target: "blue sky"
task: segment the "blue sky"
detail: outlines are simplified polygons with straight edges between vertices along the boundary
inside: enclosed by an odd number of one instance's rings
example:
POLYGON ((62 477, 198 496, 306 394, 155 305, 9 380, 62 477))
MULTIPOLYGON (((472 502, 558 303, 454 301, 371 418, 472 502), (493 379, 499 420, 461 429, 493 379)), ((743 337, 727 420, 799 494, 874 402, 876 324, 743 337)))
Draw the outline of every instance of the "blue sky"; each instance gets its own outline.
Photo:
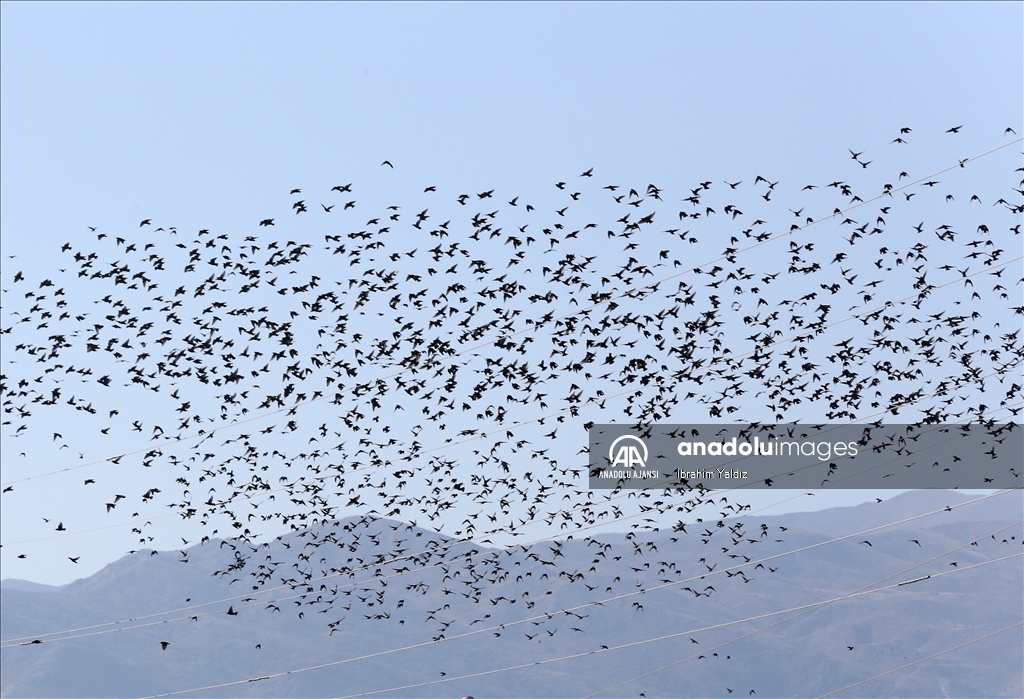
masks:
MULTIPOLYGON (((291 188, 325 192, 331 185, 356 182, 361 196, 410 200, 428 184, 453 191, 538 191, 593 167, 604 182, 685 184, 753 179, 759 173, 791 185, 828 181, 849 164, 848 147, 883 161, 901 127, 913 127, 910 142, 935 143, 948 127, 964 124, 954 148, 909 149, 901 162, 919 174, 1002 144, 1006 126, 1022 133, 1022 6, 1016 3, 398 4, 117 4, 4 2, 0 7, 0 221, 5 289, 16 269, 35 279, 49 275, 61 244, 93 241, 87 226, 132 233, 144 217, 188 229, 232 230, 289 209, 291 188)), ((128 547, 104 529, 66 544, 47 539, 27 562, 8 562, 14 550, 4 547, 4 575, 60 584, 100 568, 128 547), (81 567, 69 567, 64 558, 85 551, 81 567)), ((77 512, 80 478, 52 479, 32 495, 3 499, 4 541, 51 534, 38 515, 101 523, 77 512)), ((4 445, 4 481, 24 467, 11 464, 25 447, 4 445)), ((863 499, 863 493, 814 498, 815 506, 863 499)), ((992 157, 998 166, 1019 161, 1019 146, 992 157)), ((111 447, 86 442, 76 448, 102 459, 111 447)), ((785 506, 803 509, 811 505, 799 499, 785 506)), ((987 170, 975 182, 985 192, 987 170)))

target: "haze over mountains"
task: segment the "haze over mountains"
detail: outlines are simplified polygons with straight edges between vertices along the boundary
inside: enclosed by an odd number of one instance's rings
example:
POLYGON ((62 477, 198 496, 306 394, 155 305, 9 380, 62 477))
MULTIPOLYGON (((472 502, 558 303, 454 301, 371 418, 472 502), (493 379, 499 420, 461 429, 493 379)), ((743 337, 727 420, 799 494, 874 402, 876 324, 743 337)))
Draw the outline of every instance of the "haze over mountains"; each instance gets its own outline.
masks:
MULTIPOLYGON (((285 537, 253 553, 247 569, 230 570, 235 553, 219 540, 177 551, 140 551, 108 566, 97 574, 57 589, 12 579, 2 583, 2 696, 142 696, 236 682, 240 683, 185 696, 346 696, 383 689, 392 696, 588 696, 706 696, 820 696, 1020 623, 1024 573, 1020 556, 1024 505, 1019 490, 960 507, 974 497, 946 491, 916 491, 879 503, 807 513, 725 520, 723 526, 739 544, 720 548, 703 543, 701 534, 718 523, 687 524, 686 531, 597 535, 503 550, 481 548, 396 521, 351 518, 285 537), (263 560, 284 559, 287 545, 329 576, 300 585, 278 572, 273 581, 255 585, 248 573, 263 560), (782 615, 760 616, 923 577, 928 579, 782 615), (830 541, 928 512, 937 514, 836 541, 830 541), (434 555, 388 563, 397 551, 434 555), (323 664, 327 667, 280 676, 274 674, 323 664), (519 669, 451 680, 519 665, 519 669)), ((841 692, 836 696, 1020 696, 1024 688, 1024 636, 1020 626, 841 692)))

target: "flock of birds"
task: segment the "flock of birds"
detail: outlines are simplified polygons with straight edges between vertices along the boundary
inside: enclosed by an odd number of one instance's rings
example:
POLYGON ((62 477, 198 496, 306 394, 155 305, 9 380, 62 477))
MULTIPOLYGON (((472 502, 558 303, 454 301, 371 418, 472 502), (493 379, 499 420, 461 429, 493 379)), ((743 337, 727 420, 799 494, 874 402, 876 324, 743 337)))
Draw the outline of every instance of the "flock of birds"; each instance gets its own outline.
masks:
MULTIPOLYGON (((781 533, 747 532, 723 521, 745 510, 737 496, 698 490, 592 492, 587 485, 586 427, 603 422, 735 421, 923 422, 1010 421, 1021 413, 1021 171, 1004 174, 1005 191, 972 191, 971 173, 985 161, 959 158, 942 174, 877 169, 893 155, 870 158, 854 151, 832 182, 783 184, 766 173, 733 181, 698 181, 689 186, 601 183, 593 167, 531 195, 482 188, 458 193, 428 182, 413 206, 365 201, 356 184, 292 189, 286 205, 234 230, 185 231, 147 217, 132 231, 95 229, 62 245, 56 266, 37 280, 22 270, 4 274, 2 406, 5 441, 45 442, 73 471, 90 467, 64 432, 107 451, 98 462, 149 467, 164 480, 133 496, 87 471, 81 488, 106 488, 105 512, 117 517, 130 502, 138 549, 156 548, 143 525, 149 504, 161 502, 233 554, 233 564, 217 572, 255 590, 281 583, 319 610, 340 597, 378 619, 389 619, 386 580, 353 596, 344 581, 398 570, 404 590, 416 589, 415 572, 436 565, 467 583, 460 592, 472 603, 515 604, 516 596, 489 602, 489 588, 515 574, 502 565, 503 548, 468 550, 454 541, 513 546, 558 577, 586 585, 584 572, 560 568, 561 538, 617 521, 630 528, 636 560, 649 562, 654 553, 641 534, 660 530, 671 515, 679 537, 696 537, 725 555, 746 556, 741 546, 781 533), (341 536, 318 529, 350 514, 415 522, 455 538, 417 547, 414 537, 341 536), (265 555, 265 533, 292 530, 307 540, 292 560, 265 555)), ((21 481, 5 481, 2 498, 18 498, 21 481)), ((904 127, 889 148, 905 148, 914 132, 904 127)), ((588 575, 598 574, 605 552, 597 538, 598 550, 588 575)), ((57 513, 58 533, 74 524, 57 513)), ((46 477, 71 478, 64 468, 46 477)))

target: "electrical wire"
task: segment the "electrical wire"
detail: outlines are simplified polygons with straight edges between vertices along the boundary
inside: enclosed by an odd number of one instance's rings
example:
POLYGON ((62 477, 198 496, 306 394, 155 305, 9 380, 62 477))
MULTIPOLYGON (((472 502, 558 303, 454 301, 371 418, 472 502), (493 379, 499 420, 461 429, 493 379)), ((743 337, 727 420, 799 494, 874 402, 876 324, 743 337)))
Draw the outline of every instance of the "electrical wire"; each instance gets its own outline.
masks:
MULTIPOLYGON (((998 493, 983 496, 967 502, 942 508, 863 530, 812 544, 789 551, 769 556, 676 581, 638 589, 634 591, 515 621, 466 632, 434 641, 428 641, 348 659, 316 665, 280 673, 282 675, 329 667, 406 651, 440 642, 446 642, 514 626, 596 606, 602 606, 608 603, 663 589, 675 587, 698 579, 710 577, 752 565, 762 564, 852 538, 857 537, 989 499, 1012 491, 1002 491, 998 493)), ((249 682, 249 678, 231 683, 214 685, 158 696, 168 696, 241 684, 249 682)), ((771 615, 796 611, 823 604, 819 602, 773 613, 771 615)), ((883 588, 879 588, 871 592, 903 586, 899 583, 883 588)), ((707 629, 690 630, 690 634, 719 627, 715 626, 707 629)), ((977 566, 966 566, 955 570, 967 570, 977 566)), ((931 576, 936 578, 949 573, 942 573, 931 576)), ((765 617, 761 615, 747 620, 765 617)))
MULTIPOLYGON (((513 670, 565 661, 605 652, 610 652, 682 637, 796 611, 823 606, 835 602, 893 589, 900 585, 897 584, 871 590, 854 593, 814 603, 754 616, 701 628, 693 629, 662 636, 581 653, 578 653, 454 677, 383 689, 335 697, 334 699, 353 699, 358 697, 410 689, 507 672, 513 670)), ((966 567, 933 575, 933 579, 1011 559, 1024 557, 1024 553, 1019 553, 966 567)), ((1024 624, 1023 622, 963 645, 969 644, 1024 624)), ((178 693, 152 695, 142 699, 154 699, 158 697, 171 696, 178 693)), ((261 680, 296 672, 293 671, 257 678, 261 680)), ((218 688, 230 685, 217 685, 205 689, 218 688)), ((197 689, 179 693, 186 693, 202 690, 197 689)))
MULTIPOLYGON (((287 589, 295 589, 345 575, 351 576, 353 573, 417 558, 422 555, 443 553, 455 546, 462 544, 480 543, 478 538, 454 539, 439 551, 435 549, 424 550, 414 554, 410 554, 363 566, 314 578, 300 584, 288 584, 246 593, 205 603, 152 614, 63 631, 53 632, 33 637, 38 639, 66 633, 71 633, 127 623, 198 609, 216 604, 235 601, 247 597, 268 594, 287 589)), ((472 552, 428 566, 421 566, 418 571, 427 570, 457 562, 467 561, 479 554, 492 556, 497 552, 493 550, 472 552)), ((578 527, 572 533, 577 533, 638 517, 646 512, 640 512, 630 515, 618 517, 610 522, 602 522, 587 526, 578 527)), ((492 536, 496 533, 511 533, 526 526, 548 520, 546 518, 530 520, 521 527, 512 527, 487 531, 479 535, 485 537, 492 536)), ((401 576, 410 570, 348 583, 341 587, 346 588, 401 576)), ((542 537, 533 541, 515 545, 526 551, 528 547, 557 537, 557 535, 542 537)), ((626 491, 607 498, 606 503, 629 496, 633 491, 626 491)), ((306 593, 269 601, 270 603, 306 597, 306 593)), ((557 514, 569 513, 585 505, 578 505, 551 515, 551 522, 557 514)), ((113 629, 118 631, 133 628, 139 628, 148 625, 138 625, 113 629)), ((12 643, 29 637, 2 640, 0 643, 12 643)), ((745 486, 737 487, 715 492, 731 493, 745 486)), ((166 621, 180 621, 193 618, 196 614, 190 616, 166 621)), ((950 441, 956 438, 952 436, 943 441, 950 441)), ((204 613, 199 616, 207 616, 214 613, 204 613)), ((76 638, 81 636, 68 637, 76 638)))

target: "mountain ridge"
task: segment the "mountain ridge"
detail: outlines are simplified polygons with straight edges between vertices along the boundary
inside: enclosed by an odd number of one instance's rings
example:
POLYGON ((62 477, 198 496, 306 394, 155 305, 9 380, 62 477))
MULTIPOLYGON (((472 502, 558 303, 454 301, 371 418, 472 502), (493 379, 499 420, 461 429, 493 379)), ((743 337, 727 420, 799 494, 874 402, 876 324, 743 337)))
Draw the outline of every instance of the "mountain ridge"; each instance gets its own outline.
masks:
MULTIPOLYGON (((955 507, 965 496, 907 493, 882 503, 794 515, 757 516, 687 525, 687 531, 605 533, 493 550, 386 519, 352 518, 251 548, 247 565, 228 572, 243 544, 226 542, 186 549, 188 565, 165 553, 138 552, 56 591, 2 589, 2 696, 140 696, 238 680, 241 684, 203 693, 208 696, 330 696, 445 680, 388 696, 571 696, 598 690, 678 661, 682 662, 622 688, 622 696, 724 696, 727 689, 765 696, 813 696, 977 638, 1020 620, 1021 612, 990 602, 1018 597, 1024 583, 1020 560, 989 562, 1019 552, 1022 512, 1019 492, 988 498, 977 513, 955 507), (933 509, 939 514, 872 533, 863 541, 833 538, 870 528, 880 509, 888 517, 933 509), (884 577, 886 586, 928 576, 924 581, 852 598, 848 594, 884 577), (522 664, 525 668, 452 683, 447 678, 522 664), (324 663, 341 664, 250 683, 246 680, 324 663), (777 611, 837 598, 846 598, 803 614, 777 611), (249 575, 268 560, 281 563, 270 579, 249 575), (387 564, 400 548, 415 549, 418 558, 387 564), (33 636, 78 627, 69 640, 33 636), (859 528, 832 534, 820 530, 844 527, 844 518, 859 528), (469 562, 454 554, 479 551, 469 562), (546 662, 570 654, 573 660, 546 662)), ((1024 687, 1019 671, 1024 645, 1020 632, 1014 630, 864 686, 874 695, 1016 696, 1024 687)))

